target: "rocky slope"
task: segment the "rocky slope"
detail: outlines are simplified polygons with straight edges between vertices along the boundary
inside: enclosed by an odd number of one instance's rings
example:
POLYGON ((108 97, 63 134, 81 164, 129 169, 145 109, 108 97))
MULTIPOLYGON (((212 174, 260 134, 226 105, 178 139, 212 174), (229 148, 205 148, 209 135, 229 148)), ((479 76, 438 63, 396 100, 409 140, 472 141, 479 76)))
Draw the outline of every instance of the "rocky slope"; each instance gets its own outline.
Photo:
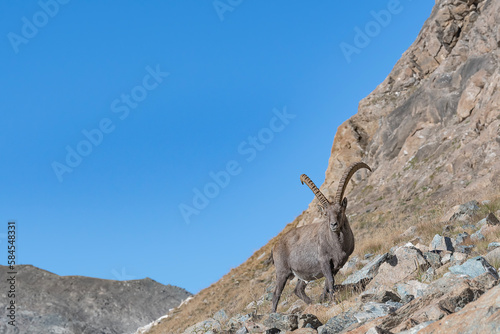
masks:
MULTIPOLYGON (((148 278, 139 280, 123 281, 106 280, 80 276, 60 276, 30 265, 15 266, 18 273, 16 279, 16 301, 17 307, 16 314, 17 330, 4 321, 0 322, 0 333, 58 333, 62 334, 87 333, 115 334, 133 333, 137 328, 154 320, 178 305, 191 294, 180 288, 168 285, 166 286, 148 278)), ((0 315, 1 319, 7 319, 7 288, 1 288, 1 308, 0 315)), ((8 267, 0 266, 0 277, 7 278, 8 267)), ((1 286, 6 287, 4 281, 1 286)))
MULTIPOLYGON (((346 166, 361 159, 373 168, 373 174, 362 170, 355 175, 346 193, 349 200, 348 214, 356 237, 355 261, 351 262, 357 270, 369 252, 385 256, 385 264, 398 258, 397 249, 402 253, 411 252, 419 265, 408 275, 398 276, 397 281, 381 283, 376 279, 366 287, 367 291, 383 286, 375 295, 396 289, 396 285, 422 278, 429 266, 441 270, 427 284, 436 284, 434 292, 414 303, 407 301, 397 309, 385 307, 387 313, 396 314, 395 319, 372 324, 367 317, 364 325, 356 330, 360 333, 390 331, 394 333, 444 317, 464 315, 468 306, 458 305, 448 311, 429 309, 437 318, 427 320, 413 313, 421 302, 432 304, 453 291, 439 290, 439 279, 449 270, 443 263, 462 264, 471 259, 487 253, 487 245, 500 239, 499 231, 482 234, 476 224, 489 213, 498 210, 500 190, 500 72, 499 56, 500 38, 500 2, 495 0, 437 0, 432 12, 415 41, 396 64, 386 79, 368 96, 360 102, 358 113, 341 125, 336 131, 325 179, 321 189, 328 197, 333 198, 338 181, 346 166), (455 241, 466 231, 470 236, 480 234, 484 236, 467 240, 469 249, 435 251, 427 259, 418 244, 430 245, 436 233, 455 241), (481 204, 474 215, 464 215, 457 206, 473 199, 497 204, 481 204), (403 247, 407 241, 413 241, 413 246, 403 247), (405 325, 403 318, 414 320, 405 325), (457 220, 458 216, 464 216, 465 221, 457 220)), ((181 333, 188 327, 207 319, 206 326, 222 322, 212 317, 222 309, 229 313, 227 321, 248 325, 245 330, 259 332, 265 324, 274 277, 274 267, 265 261, 277 239, 285 232, 300 225, 320 222, 324 219, 318 209, 318 201, 314 199, 306 211, 239 267, 234 269, 220 280, 194 297, 192 301, 173 311, 169 316, 151 329, 149 333, 181 333), (253 311, 250 319, 233 318, 253 311), (252 320, 256 327, 250 329, 252 320)), ((351 296, 335 306, 331 305, 321 310, 301 309, 298 314, 315 313, 326 322, 336 323, 353 319, 352 312, 367 312, 360 296, 351 296)), ((454 299, 487 303, 498 299, 498 289, 490 289, 497 281, 477 282, 476 278, 453 277, 463 294, 454 299), (485 298, 476 299, 484 293, 485 298)), ((293 286, 287 286, 284 299, 277 310, 290 316, 294 311, 293 286)), ((483 317, 498 317, 497 309, 492 308, 483 317)), ((309 292, 314 298, 316 286, 321 287, 322 281, 311 285, 309 292)), ((469 306, 471 314, 488 306, 469 306)), ((430 327, 440 332, 439 322, 434 322, 430 327)), ((304 329, 301 333, 316 333, 316 329, 304 329)), ((353 269, 345 268, 346 275, 353 269)))

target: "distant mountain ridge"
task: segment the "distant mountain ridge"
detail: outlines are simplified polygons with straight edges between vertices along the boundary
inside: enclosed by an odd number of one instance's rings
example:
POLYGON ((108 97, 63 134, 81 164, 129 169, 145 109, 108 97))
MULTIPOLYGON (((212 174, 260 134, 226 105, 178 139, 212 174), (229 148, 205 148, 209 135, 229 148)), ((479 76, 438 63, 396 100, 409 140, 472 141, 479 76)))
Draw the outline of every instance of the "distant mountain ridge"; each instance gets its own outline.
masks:
MULTIPOLYGON (((138 280, 122 281, 109 280, 80 276, 60 276, 30 265, 20 265, 15 267, 17 272, 16 279, 16 321, 19 332, 4 321, 0 322, 0 333, 49 333, 72 334, 76 333, 109 334, 119 334, 134 333, 137 328, 147 324, 168 312, 168 310, 177 306, 192 294, 181 288, 162 284, 148 278, 138 280)), ((0 318, 7 319, 6 309, 8 301, 6 283, 2 281, 0 295, 1 305, 0 318)), ((0 265, 0 277, 7 277, 8 267, 0 265)))

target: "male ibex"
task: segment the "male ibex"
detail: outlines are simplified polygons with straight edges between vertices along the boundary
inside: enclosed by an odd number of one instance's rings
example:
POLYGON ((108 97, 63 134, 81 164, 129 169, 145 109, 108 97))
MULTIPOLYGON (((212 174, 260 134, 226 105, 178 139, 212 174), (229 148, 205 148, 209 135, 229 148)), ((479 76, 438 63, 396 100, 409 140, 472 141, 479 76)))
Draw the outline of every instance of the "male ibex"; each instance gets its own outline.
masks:
POLYGON ((325 288, 321 298, 325 300, 327 293, 332 300, 334 285, 334 276, 345 263, 354 250, 354 237, 346 215, 347 199, 343 197, 345 190, 350 179, 357 170, 364 168, 371 170, 369 166, 362 162, 357 162, 348 167, 340 181, 334 202, 330 202, 320 190, 314 184, 307 175, 302 174, 300 178, 302 183, 306 183, 319 200, 327 218, 326 222, 310 224, 291 230, 282 237, 275 246, 272 253, 273 261, 275 265, 277 282, 273 297, 272 312, 276 312, 279 300, 287 280, 295 275, 299 279, 294 293, 307 303, 311 304, 311 300, 305 293, 305 288, 308 282, 322 277, 326 277, 325 288))

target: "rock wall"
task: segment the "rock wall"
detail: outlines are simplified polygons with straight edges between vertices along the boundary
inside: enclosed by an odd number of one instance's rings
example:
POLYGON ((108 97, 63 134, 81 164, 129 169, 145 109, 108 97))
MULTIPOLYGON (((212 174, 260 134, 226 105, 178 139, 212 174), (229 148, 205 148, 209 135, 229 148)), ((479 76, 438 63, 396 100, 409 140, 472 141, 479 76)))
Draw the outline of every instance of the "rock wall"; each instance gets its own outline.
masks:
MULTIPOLYGON (((409 203, 414 199, 436 201, 457 193, 468 193, 472 195, 487 188, 497 189, 500 182, 500 74, 499 57, 500 35, 500 2, 491 0, 439 0, 415 41, 396 64, 386 79, 369 95, 360 102, 358 113, 342 124, 336 132, 324 183, 320 189, 332 199, 344 168, 353 162, 363 160, 375 170, 367 179, 368 171, 359 172, 348 189, 351 212, 356 214, 369 210, 385 210, 409 203), (377 203, 367 205, 366 198, 374 197, 382 199, 377 203)), ((318 216, 316 198, 310 206, 299 225, 310 223, 318 216)))

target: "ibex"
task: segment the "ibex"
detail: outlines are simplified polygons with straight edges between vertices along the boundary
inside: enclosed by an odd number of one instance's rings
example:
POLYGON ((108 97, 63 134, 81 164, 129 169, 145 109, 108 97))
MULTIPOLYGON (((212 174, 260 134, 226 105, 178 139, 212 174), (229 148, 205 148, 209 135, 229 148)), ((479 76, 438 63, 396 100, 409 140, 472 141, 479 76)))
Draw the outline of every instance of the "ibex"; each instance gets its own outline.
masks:
POLYGON ((354 237, 346 215, 347 199, 343 197, 345 190, 350 179, 357 170, 364 168, 371 170, 369 166, 362 162, 357 162, 348 167, 341 178, 334 201, 330 202, 306 174, 302 174, 300 178, 301 182, 309 187, 317 197, 326 216, 326 221, 307 225, 289 231, 277 242, 272 253, 272 258, 276 268, 276 286, 273 297, 272 312, 276 312, 278 303, 282 292, 288 279, 297 276, 298 283, 295 289, 295 294, 309 305, 312 300, 305 294, 305 288, 308 282, 324 277, 326 278, 324 291, 320 299, 324 299, 328 296, 332 301, 334 288, 334 277, 338 271, 346 262, 354 249, 354 237))

